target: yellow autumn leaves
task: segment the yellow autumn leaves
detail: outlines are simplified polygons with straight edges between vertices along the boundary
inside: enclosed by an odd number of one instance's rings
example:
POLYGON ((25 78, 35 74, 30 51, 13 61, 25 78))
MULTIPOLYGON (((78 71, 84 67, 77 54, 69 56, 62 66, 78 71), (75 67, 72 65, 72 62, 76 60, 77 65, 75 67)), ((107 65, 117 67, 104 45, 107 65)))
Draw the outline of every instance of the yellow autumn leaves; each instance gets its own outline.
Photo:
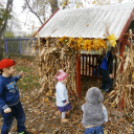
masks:
MULTIPOLYGON (((72 37, 68 37, 70 38, 63 36, 65 37, 63 37, 59 39, 60 41, 61 42, 68 47, 73 48, 75 48, 75 50, 79 50, 83 49, 87 51, 93 50, 97 50, 97 51, 101 48, 107 49, 107 45, 105 40, 98 38, 100 39, 83 39, 82 37, 80 38, 75 39, 72 37)), ((115 47, 116 43, 116 36, 115 38, 114 34, 108 36, 108 40, 113 47, 115 47)))
POLYGON ((83 49, 87 51, 94 50, 99 50, 99 48, 105 48, 106 50, 107 47, 106 42, 104 40, 100 39, 93 39, 95 40, 85 39, 81 38, 75 39, 72 37, 67 38, 67 37, 64 36, 63 38, 60 38, 60 42, 61 42, 68 47, 73 48, 75 48, 75 50, 79 50, 83 49))
MULTIPOLYGON (((92 3, 94 5, 103 5, 108 4, 112 2, 111 0, 102 0, 104 1, 100 0, 93 0, 92 3)), ((121 2, 121 0, 114 0, 114 2, 121 2)))
POLYGON ((69 4, 69 0, 62 0, 62 4, 60 5, 63 7, 67 7, 65 6, 69 4))
POLYGON ((109 34, 108 38, 107 38, 112 46, 115 47, 116 43, 116 38, 114 34, 110 35, 109 34))

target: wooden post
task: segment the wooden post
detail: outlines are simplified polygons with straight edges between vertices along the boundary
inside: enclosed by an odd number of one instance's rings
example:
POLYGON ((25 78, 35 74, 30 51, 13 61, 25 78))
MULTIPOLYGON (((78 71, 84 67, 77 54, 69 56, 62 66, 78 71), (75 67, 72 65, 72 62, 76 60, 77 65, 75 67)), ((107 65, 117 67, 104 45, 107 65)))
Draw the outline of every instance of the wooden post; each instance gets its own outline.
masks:
POLYGON ((90 67, 91 63, 90 59, 91 61, 91 55, 89 55, 89 78, 91 74, 91 72, 90 67))
POLYGON ((77 90, 76 88, 78 98, 81 99, 81 77, 80 70, 81 72, 80 67, 80 57, 81 56, 77 55, 76 68, 76 86, 77 90))
MULTIPOLYGON (((125 49, 125 45, 129 45, 127 43, 129 42, 124 38, 122 42, 121 47, 120 56, 124 56, 123 55, 125 49)), ((121 100, 118 104, 117 109, 118 111, 122 111, 122 110, 124 107, 124 98, 125 94, 123 94, 123 96, 121 100)), ((129 33, 129 38, 131 38, 130 47, 130 53, 132 50, 132 31, 130 28, 129 33)), ((121 73, 123 70, 123 64, 121 67, 121 73)))
MULTIPOLYGON (((123 54, 125 50, 125 41, 124 38, 121 44, 120 51, 120 56, 123 56, 123 54)), ((122 73, 123 69, 123 66, 122 64, 120 72, 121 71, 122 73)))
POLYGON ((121 44, 120 52, 120 56, 124 56, 123 55, 125 48, 125 44, 124 39, 121 44))
POLYGON ((83 68, 82 72, 82 75, 84 75, 84 56, 86 55, 82 55, 82 62, 83 60, 82 65, 82 70, 83 68))
MULTIPOLYGON (((122 109, 124 106, 124 94, 123 97, 119 103, 118 102, 117 109, 118 111, 122 111, 122 109)), ((125 41, 124 38, 121 44, 120 51, 120 56, 123 56, 123 54, 125 50, 125 41)), ((122 73, 123 69, 123 65, 121 65, 121 70, 120 70, 122 73)))
POLYGON ((92 55, 92 76, 93 78, 94 70, 94 55, 92 55))

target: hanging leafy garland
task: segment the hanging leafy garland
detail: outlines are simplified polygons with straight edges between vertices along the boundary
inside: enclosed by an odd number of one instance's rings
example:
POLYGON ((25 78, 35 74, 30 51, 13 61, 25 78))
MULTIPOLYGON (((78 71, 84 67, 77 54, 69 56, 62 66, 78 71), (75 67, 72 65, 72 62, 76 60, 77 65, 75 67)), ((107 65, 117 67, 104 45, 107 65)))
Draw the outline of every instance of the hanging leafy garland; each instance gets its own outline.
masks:
MULTIPOLYGON (((72 38, 74 37, 69 37, 69 38, 65 36, 59 39, 61 43, 62 43, 68 47, 73 48, 75 48, 75 50, 79 50, 83 49, 87 51, 95 50, 97 51, 101 48, 107 49, 107 45, 105 40, 99 38, 97 39, 85 39, 81 37, 76 39, 72 38)), ((110 35, 109 34, 108 38, 107 38, 110 43, 114 48, 116 44, 116 38, 114 34, 110 35)))

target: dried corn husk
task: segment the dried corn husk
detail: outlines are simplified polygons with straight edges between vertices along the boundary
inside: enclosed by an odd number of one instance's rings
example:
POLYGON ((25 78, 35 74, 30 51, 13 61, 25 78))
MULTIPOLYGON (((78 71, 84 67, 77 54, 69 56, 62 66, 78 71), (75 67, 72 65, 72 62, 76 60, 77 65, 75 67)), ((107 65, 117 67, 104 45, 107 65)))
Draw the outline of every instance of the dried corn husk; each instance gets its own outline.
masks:
POLYGON ((56 81, 54 77, 57 71, 61 69, 62 69, 67 72, 68 75, 67 80, 67 88, 69 91, 69 93, 73 93, 76 92, 76 86, 75 82, 76 78, 76 65, 75 67, 76 61, 76 54, 74 49, 70 49, 70 48, 63 45, 62 44, 58 39, 47 38, 45 46, 41 44, 39 37, 35 46, 35 52, 37 49, 39 53, 38 54, 37 59, 39 62, 39 67, 38 67, 40 79, 39 81, 41 86, 39 93, 42 93, 48 96, 55 92, 55 86, 57 81, 56 81))
MULTIPOLYGON (((108 99, 106 100, 106 104, 110 98, 112 100, 114 98, 115 98, 112 103, 111 106, 111 107, 115 107, 115 105, 118 105, 121 100, 124 99, 124 110, 126 113, 130 111, 130 110, 134 110, 134 101, 133 97, 134 97, 132 93, 134 93, 134 82, 133 84, 134 80, 134 53, 131 49, 133 48, 131 47, 130 51, 129 52, 125 52, 123 55, 123 57, 117 56, 117 58, 118 58, 120 62, 119 63, 118 68, 116 72, 116 77, 115 82, 116 80, 116 86, 114 91, 110 93, 108 99), (123 67, 123 71, 121 73, 121 67, 123 67)), ((130 46, 132 46, 132 41, 132 37, 131 39, 130 46)))

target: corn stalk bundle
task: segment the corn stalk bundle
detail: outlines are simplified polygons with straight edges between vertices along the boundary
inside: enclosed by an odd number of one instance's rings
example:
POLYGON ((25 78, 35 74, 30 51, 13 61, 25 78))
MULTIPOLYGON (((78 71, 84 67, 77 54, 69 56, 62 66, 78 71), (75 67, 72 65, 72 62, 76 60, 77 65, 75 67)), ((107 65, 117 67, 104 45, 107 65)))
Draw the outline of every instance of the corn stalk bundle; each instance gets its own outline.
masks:
MULTIPOLYGON (((115 81, 116 87, 115 85, 115 90, 114 90, 110 93, 108 98, 105 102, 109 101, 107 100, 109 99, 114 100, 111 105, 113 107, 115 107, 123 98, 124 100, 124 111, 127 112, 130 110, 134 110, 134 53, 131 48, 129 52, 125 52, 122 57, 118 56, 117 58, 119 59, 119 63, 118 68, 116 72, 116 77, 115 81), (121 73, 121 69, 122 67, 123 71, 121 73)), ((132 41, 130 43, 130 48, 132 45, 132 41)), ((130 39, 132 40, 132 38, 130 39)))
POLYGON ((68 74, 67 79, 67 85, 66 85, 68 90, 71 95, 74 95, 76 91, 76 54, 77 54, 75 50, 68 47, 64 45, 57 39, 48 38, 46 39, 46 43, 45 45, 41 43, 39 37, 38 40, 36 44, 35 43, 34 51, 36 51, 38 50, 37 60, 39 61, 39 69, 38 67, 40 79, 39 81, 41 87, 39 93, 42 93, 47 96, 52 96, 55 91, 56 80, 54 76, 56 75, 57 71, 61 69, 65 71, 68 74))

